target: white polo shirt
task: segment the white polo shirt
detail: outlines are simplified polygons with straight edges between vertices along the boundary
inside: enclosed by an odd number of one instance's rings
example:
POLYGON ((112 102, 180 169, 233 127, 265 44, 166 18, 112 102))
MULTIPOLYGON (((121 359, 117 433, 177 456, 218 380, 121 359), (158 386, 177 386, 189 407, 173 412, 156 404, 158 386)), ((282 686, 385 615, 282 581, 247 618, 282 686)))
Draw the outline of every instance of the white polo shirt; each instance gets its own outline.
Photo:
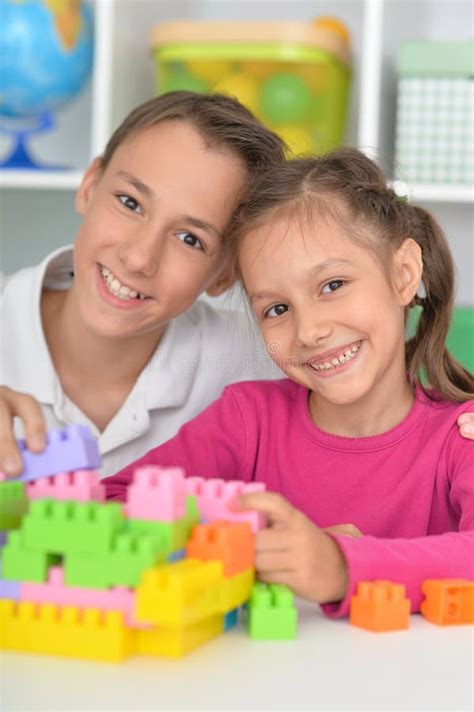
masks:
MULTIPOLYGON (((283 377, 281 373, 268 357, 249 315, 240 311, 217 309, 200 300, 185 313, 170 322, 153 356, 120 409, 102 433, 64 393, 50 357, 41 322, 40 303, 42 288, 66 289, 72 281, 72 247, 54 251, 38 266, 23 269, 5 280, 0 303, 0 323, 2 331, 0 363, 0 382, 14 389, 31 394, 42 404, 48 429, 60 428, 73 423, 87 424, 98 439, 103 463, 101 474, 106 476, 114 473, 152 448, 173 436, 183 424, 194 417, 219 396, 226 385, 238 381, 283 377)), ((23 435, 21 423, 15 422, 15 432, 18 438, 23 435)))

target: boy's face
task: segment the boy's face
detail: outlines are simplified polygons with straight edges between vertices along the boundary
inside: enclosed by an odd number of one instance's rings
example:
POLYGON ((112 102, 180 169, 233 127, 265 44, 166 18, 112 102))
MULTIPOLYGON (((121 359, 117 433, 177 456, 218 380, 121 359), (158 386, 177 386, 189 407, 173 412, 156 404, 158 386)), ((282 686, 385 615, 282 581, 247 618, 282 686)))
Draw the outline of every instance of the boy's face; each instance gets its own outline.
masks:
POLYGON ((336 405, 361 403, 388 378, 396 386, 405 379, 404 352, 404 308, 371 250, 356 243, 347 236, 347 230, 330 219, 318 218, 310 224, 297 218, 276 219, 271 224, 254 230, 245 237, 240 252, 240 267, 246 289, 271 357, 288 376, 317 394, 317 400, 336 405))
POLYGON ((246 172, 238 158, 229 153, 207 147, 197 130, 187 123, 166 121, 132 135, 118 147, 105 171, 101 172, 99 161, 95 161, 86 173, 76 199, 76 208, 84 217, 78 232, 74 255, 74 291, 83 321, 95 332, 105 336, 121 338, 159 332, 167 322, 188 308, 204 290, 217 293, 228 285, 219 281, 223 267, 221 254, 222 236, 246 179, 246 172))

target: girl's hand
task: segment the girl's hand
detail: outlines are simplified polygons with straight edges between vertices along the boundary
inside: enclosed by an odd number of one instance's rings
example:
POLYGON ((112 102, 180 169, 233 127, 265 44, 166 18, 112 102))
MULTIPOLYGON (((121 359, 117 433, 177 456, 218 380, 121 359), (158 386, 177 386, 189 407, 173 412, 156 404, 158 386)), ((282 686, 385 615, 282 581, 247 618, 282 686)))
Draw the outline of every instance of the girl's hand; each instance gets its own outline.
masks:
MULTIPOLYGON (((264 513, 269 518, 269 527, 256 533, 256 557, 255 568, 259 580, 266 583, 275 583, 287 585, 298 596, 320 603, 335 602, 343 599, 346 593, 348 582, 347 567, 343 554, 335 541, 323 530, 318 528, 302 513, 291 505, 288 501, 278 494, 265 492, 241 495, 234 506, 235 509, 251 509, 264 513)), ((343 528, 352 525, 339 525, 343 528)), ((347 533, 339 529, 338 533, 347 533)))
POLYGON ((34 452, 39 452, 43 450, 46 442, 44 417, 40 405, 32 396, 15 391, 5 386, 0 386, 0 470, 8 476, 14 476, 20 474, 22 470, 22 460, 16 442, 13 429, 13 423, 14 417, 19 417, 23 422, 27 447, 34 452))
POLYGON ((459 416, 457 421, 460 428, 460 433, 464 438, 474 440, 474 413, 464 413, 459 416))

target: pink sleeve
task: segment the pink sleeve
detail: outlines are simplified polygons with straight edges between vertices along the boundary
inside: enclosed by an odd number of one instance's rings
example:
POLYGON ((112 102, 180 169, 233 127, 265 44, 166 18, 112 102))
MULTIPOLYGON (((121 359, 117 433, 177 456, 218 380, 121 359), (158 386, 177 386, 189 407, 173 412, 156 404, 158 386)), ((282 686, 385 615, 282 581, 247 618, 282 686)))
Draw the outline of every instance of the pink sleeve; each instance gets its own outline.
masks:
POLYGON ((421 587, 424 580, 431 578, 462 578, 474 580, 474 480, 471 466, 458 473, 452 483, 449 498, 451 506, 457 511, 460 518, 459 531, 407 539, 396 538, 392 539, 364 536, 358 539, 341 535, 333 536, 344 554, 348 566, 349 578, 348 590, 345 599, 339 603, 322 605, 323 612, 332 619, 348 615, 351 597, 355 593, 358 582, 379 579, 405 584, 407 595, 411 602, 411 612, 418 612, 423 598, 421 587))
POLYGON ((101 481, 106 485, 106 498, 124 502, 126 495, 126 490, 131 481, 135 468, 146 465, 175 466, 183 467, 187 475, 209 478, 236 479, 246 479, 244 471, 247 449, 246 434, 240 409, 231 389, 226 388, 221 397, 190 422, 181 427, 177 435, 160 446, 152 449, 141 458, 132 463, 116 474, 101 481))

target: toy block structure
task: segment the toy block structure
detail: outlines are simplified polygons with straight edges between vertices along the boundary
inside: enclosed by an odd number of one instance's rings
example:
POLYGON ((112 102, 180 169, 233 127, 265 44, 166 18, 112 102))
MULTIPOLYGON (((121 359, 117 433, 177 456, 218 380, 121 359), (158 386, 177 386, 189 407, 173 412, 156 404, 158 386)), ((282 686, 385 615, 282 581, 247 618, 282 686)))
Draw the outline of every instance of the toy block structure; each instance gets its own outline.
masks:
POLYGON ((290 590, 285 586, 273 584, 254 583, 248 605, 248 631, 251 638, 255 640, 293 640, 296 635, 298 613, 294 603, 294 597, 290 590))
MULTIPOLYGON (((254 582, 255 533, 265 522, 256 512, 230 511, 227 504, 242 492, 263 491, 264 485, 186 477, 181 468, 143 467, 136 470, 124 504, 104 501, 104 486, 99 482, 97 444, 83 426, 70 426, 63 431, 50 431, 45 452, 34 456, 20 443, 25 468, 20 480, 0 481, 0 521, 6 537, 1 550, 4 570, 0 571, 0 649, 118 662, 136 654, 178 658, 238 623, 238 608, 250 599, 254 582)), ((272 589, 273 613, 286 614, 285 623, 266 630, 279 633, 279 637, 290 637, 289 628, 296 626, 296 613, 285 593, 272 589)))
POLYGON ((351 599, 349 620, 351 624, 369 631, 380 632, 402 630, 409 628, 410 602, 405 596, 405 586, 401 584, 395 584, 389 581, 381 580, 376 580, 372 582, 359 582, 356 594, 351 599))
POLYGON ((462 579, 445 579, 435 580, 429 579, 424 581, 422 588, 425 598, 421 604, 420 611, 427 620, 438 625, 474 624, 474 581, 462 579))

